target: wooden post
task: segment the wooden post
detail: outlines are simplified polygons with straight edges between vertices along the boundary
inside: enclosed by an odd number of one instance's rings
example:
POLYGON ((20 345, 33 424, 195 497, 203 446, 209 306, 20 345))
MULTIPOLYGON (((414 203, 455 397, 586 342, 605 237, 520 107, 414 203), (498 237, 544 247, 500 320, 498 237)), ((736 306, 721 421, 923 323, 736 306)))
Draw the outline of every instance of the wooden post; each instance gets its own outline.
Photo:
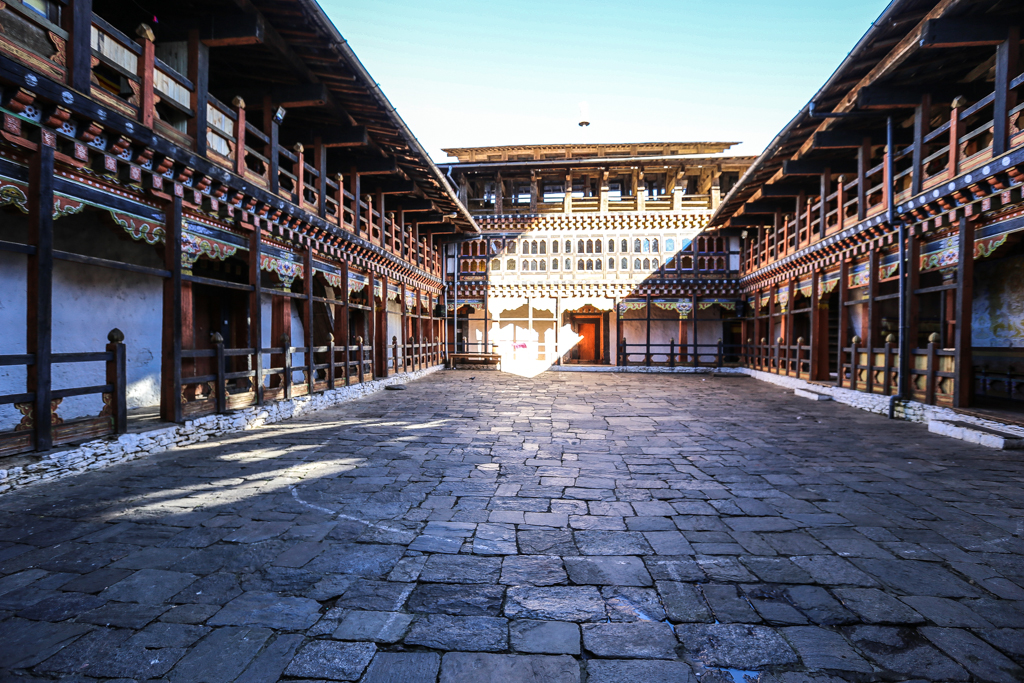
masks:
POLYGON ((362 217, 361 208, 361 184, 360 177, 355 166, 352 166, 348 175, 349 182, 350 186, 349 191, 352 196, 352 229, 354 234, 358 236, 361 232, 362 217))
MULTIPOLYGON (((151 28, 147 24, 142 24, 135 30, 141 46, 141 57, 138 62, 140 85, 139 119, 143 126, 152 129, 155 115, 154 75, 155 69, 155 37, 151 28)), ((86 45, 91 60, 91 51, 90 42, 86 41, 86 45)), ((91 25, 91 14, 89 20, 91 25)))
POLYGON ((281 334, 279 342, 282 348, 283 354, 283 373, 282 377, 284 390, 284 399, 288 400, 292 398, 292 345, 290 333, 286 332, 281 334))
POLYGON ((1012 94, 1009 89, 1010 81, 1017 74, 1020 42, 1019 26, 1009 25, 1008 30, 1009 34, 1007 39, 998 45, 996 51, 994 89, 992 158, 998 157, 1008 151, 1009 139, 1009 110, 1013 107, 1012 94))
POLYGON ((361 335, 356 337, 357 347, 358 379, 360 384, 364 382, 364 339, 361 335))
POLYGON ((947 178, 951 179, 958 175, 960 158, 961 117, 965 102, 962 97, 957 97, 952 104, 950 115, 949 138, 948 142, 949 148, 949 157, 947 173, 947 178))
POLYGON ((645 366, 650 367, 652 362, 651 353, 651 298, 649 294, 645 296, 646 302, 645 308, 646 316, 646 326, 645 359, 645 366))
POLYGON ((341 298, 344 302, 342 309, 342 328, 338 331, 341 335, 342 346, 344 355, 344 374, 345 386, 349 386, 351 374, 350 369, 350 362, 351 358, 350 349, 351 344, 350 325, 349 288, 349 271, 347 261, 341 261, 342 279, 342 291, 341 298))
POLYGON ((327 375, 328 389, 332 390, 336 388, 336 361, 335 336, 333 332, 328 334, 328 360, 327 375))
POLYGON ((858 346, 861 339, 856 335, 854 335, 851 341, 850 369, 851 371, 850 384, 850 388, 855 391, 858 389, 858 378, 857 374, 858 370, 858 346))
POLYGON ((188 38, 188 78, 194 83, 190 98, 193 117, 188 120, 188 134, 193 137, 196 154, 203 157, 207 155, 208 87, 209 63, 209 48, 199 38, 199 32, 198 28, 189 29, 188 38))
POLYGON ((825 239, 827 230, 827 208, 828 202, 827 198, 831 191, 831 170, 827 168, 822 174, 820 180, 819 215, 819 229, 818 233, 819 239, 825 239))
POLYGON ((837 182, 837 232, 841 232, 845 227, 845 209, 844 205, 846 200, 845 181, 845 175, 839 175, 837 182))
POLYGON ((675 368, 675 338, 670 338, 668 363, 669 367, 675 368))
POLYGON ((572 185, 572 177, 571 172, 567 172, 564 179, 564 187, 565 191, 563 197, 563 212, 567 214, 571 214, 573 210, 572 185))
POLYGON ((311 245, 304 250, 304 285, 305 295, 304 304, 306 357, 308 392, 311 396, 315 389, 315 376, 316 372, 315 365, 314 342, 314 282, 315 276, 314 272, 313 249, 311 245))
POLYGON ((878 335, 878 323, 877 316, 879 307, 874 304, 878 289, 879 269, 879 252, 877 248, 872 248, 869 257, 867 312, 867 324, 864 329, 865 337, 864 342, 867 355, 867 364, 866 391, 872 394, 874 387, 874 375, 873 371, 874 365, 873 349, 878 335))
POLYGON ((234 171, 240 177, 244 178, 246 166, 245 164, 246 130, 246 112, 244 99, 236 96, 233 100, 232 105, 234 106, 236 115, 236 127, 235 166, 234 171))
POLYGON ((609 184, 609 177, 610 173, 608 169, 604 169, 599 172, 599 191, 598 196, 599 200, 598 205, 599 212, 603 213, 607 213, 609 208, 609 193, 610 189, 609 184))
POLYGON ((635 207, 636 211, 641 212, 646 210, 646 188, 645 173, 643 169, 636 172, 635 199, 635 207))
POLYGON ((937 333, 932 333, 929 337, 929 342, 927 348, 926 392, 925 403, 931 405, 935 405, 937 360, 936 350, 939 336, 937 333))
POLYGON ((893 344, 895 340, 894 335, 890 334, 886 339, 883 348, 883 395, 892 395, 892 384, 891 380, 892 364, 892 360, 891 356, 893 344))
POLYGON ((249 295, 249 313, 248 344, 253 350, 253 356, 252 369, 254 373, 253 386, 257 406, 262 406, 264 401, 263 353, 262 328, 262 315, 261 270, 260 266, 261 254, 261 230, 257 218, 249 236, 249 270, 248 274, 249 284, 252 288, 249 295))
POLYGON ((499 215, 504 213, 504 188, 502 176, 499 171, 496 175, 495 184, 494 207, 494 213, 499 215))
POLYGON ((226 412, 226 376, 224 345, 224 340, 222 335, 215 331, 211 333, 211 341, 214 345, 215 355, 215 412, 219 414, 226 412))
MULTIPOLYGON (((916 292, 920 287, 920 252, 921 242, 917 238, 915 230, 910 230, 907 237, 908 279, 906 291, 907 303, 908 348, 912 350, 918 348, 919 328, 919 299, 916 292)), ((909 374, 908 381, 913 378, 909 374)), ((907 368, 908 373, 912 368, 907 368)), ((905 371, 901 367, 900 372, 905 371)))
MULTIPOLYGON (((827 351, 828 330, 827 323, 828 316, 821 316, 819 297, 819 274, 818 270, 812 270, 810 274, 812 279, 810 303, 811 307, 811 315, 809 353, 809 380, 822 380, 822 358, 826 357, 827 351)), ((825 371, 827 374, 827 363, 825 371)))
POLYGON ((840 260, 838 291, 838 313, 839 317, 837 351, 837 374, 836 385, 842 387, 844 382, 843 363, 843 351, 848 330, 848 314, 845 304, 848 297, 848 262, 845 257, 840 260))
POLYGON ((56 137, 52 131, 41 127, 37 153, 31 156, 29 178, 29 242, 36 250, 28 256, 27 289, 27 328, 26 343, 27 353, 34 357, 34 363, 27 368, 27 390, 34 394, 33 411, 35 451, 45 451, 52 448, 52 413, 51 402, 52 380, 52 296, 54 257, 53 217, 54 195, 54 160, 56 137))
POLYGON ((537 171, 531 171, 530 198, 530 206, 529 210, 531 214, 537 213, 538 197, 539 192, 537 171))
POLYGON ((182 337, 182 308, 181 304, 182 276, 181 250, 182 230, 182 191, 179 185, 174 185, 172 199, 165 211, 165 230, 164 267, 171 273, 163 282, 163 320, 162 333, 163 343, 161 367, 161 416, 163 420, 176 423, 182 422, 182 386, 181 363, 182 337))
POLYGON ((924 139, 928 132, 931 107, 931 96, 927 93, 922 96, 920 103, 915 108, 913 128, 913 144, 911 178, 911 195, 918 195, 922 190, 923 177, 924 139))
POLYGON ((126 350, 123 333, 119 329, 115 328, 109 332, 106 351, 112 355, 112 359, 106 363, 106 383, 112 385, 113 389, 111 393, 112 413, 112 419, 115 434, 124 434, 127 430, 126 375, 126 350))
POLYGON ((314 163, 317 173, 317 215, 322 219, 326 219, 326 200, 328 188, 327 182, 326 161, 326 149, 320 137, 314 137, 314 163))
POLYGON ((399 362, 398 347, 397 336, 393 335, 392 340, 392 352, 393 374, 399 374, 399 362))
POLYGON ((263 103, 264 131, 270 141, 264 146, 264 155, 268 160, 268 175, 269 191, 273 194, 277 195, 279 191, 279 156, 278 152, 279 140, 279 125, 274 119, 274 107, 270 95, 265 95, 263 103))
POLYGON ((91 47, 91 35, 93 11, 92 6, 92 0, 71 0, 65 11, 65 28, 68 33, 68 41, 66 47, 65 62, 68 73, 68 85, 75 90, 88 95, 91 90, 91 60, 92 56, 91 47))
POLYGON ((867 171, 869 170, 871 161, 871 137, 864 137, 861 145, 857 151, 857 177, 858 221, 862 221, 866 218, 867 206, 867 171))
POLYGON ((961 217, 959 224, 956 302, 954 402, 954 407, 967 407, 971 404, 972 384, 972 335, 974 251, 974 224, 966 217, 961 217))
POLYGON ((293 151, 296 156, 296 160, 293 166, 293 171, 295 186, 293 203, 300 208, 304 207, 305 164, 304 151, 304 146, 300 143, 296 143, 293 147, 293 151))

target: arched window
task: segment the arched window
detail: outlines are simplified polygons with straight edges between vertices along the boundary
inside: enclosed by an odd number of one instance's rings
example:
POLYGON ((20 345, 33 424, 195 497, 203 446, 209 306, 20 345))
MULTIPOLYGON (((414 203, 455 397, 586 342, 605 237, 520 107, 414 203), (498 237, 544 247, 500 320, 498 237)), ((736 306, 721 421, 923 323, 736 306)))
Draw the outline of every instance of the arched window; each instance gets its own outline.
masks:
POLYGON ((546 267, 547 261, 546 259, 543 259, 539 260, 539 267, 540 271, 546 271, 546 267))
POLYGON ((567 258, 564 261, 564 269, 567 270, 571 270, 572 266, 571 263, 571 259, 567 258))
POLYGON ((641 268, 641 262, 639 258, 638 258, 634 260, 634 270, 640 270, 641 268))
POLYGON ((622 239, 621 242, 620 247, 620 251, 624 253, 628 253, 628 242, 626 239, 622 239))
POLYGON ((621 263, 620 265, 621 269, 626 270, 628 269, 628 260, 625 256, 621 259, 621 263))
POLYGON ((608 252, 610 253, 614 253, 615 251, 615 240, 613 239, 609 239, 608 242, 608 252))
POLYGON ((516 242, 514 241, 509 241, 507 244, 507 252, 510 254, 515 254, 516 252, 516 242))
POLYGON ((506 266, 507 270, 514 271, 516 268, 516 261, 513 259, 508 259, 506 266))
POLYGON ((591 271, 594 269, 593 264, 593 260, 588 259, 586 262, 586 270, 591 271))
POLYGON ((564 253, 568 254, 571 253, 571 240, 565 240, 564 249, 564 253))
POLYGON ((586 253, 590 254, 594 253, 593 241, 591 240, 587 240, 586 245, 586 253))
POLYGON ((559 251, 559 241, 557 240, 553 240, 552 245, 552 253, 556 255, 559 251))
POLYGON ((655 258, 653 259, 652 260, 652 265, 653 269, 658 269, 659 265, 659 259, 655 258))
POLYGON ((595 259, 595 270, 599 270, 598 271, 602 270, 602 259, 598 258, 599 259, 595 259))
POLYGON ((579 259, 577 266, 577 270, 581 271, 585 269, 584 261, 581 259, 580 261, 579 259))
POLYGON ((530 270, 533 271, 537 271, 538 269, 538 264, 537 260, 532 260, 530 266, 530 270))
POLYGON ((650 250, 650 240, 646 238, 643 241, 643 252, 647 254, 650 250))
POLYGON ((608 259, 608 269, 611 270, 615 269, 615 257, 614 259, 613 257, 608 259))
POLYGON ((640 253, 642 248, 641 244, 641 240, 637 237, 634 242, 634 253, 640 253))
POLYGON ((524 272, 529 270, 529 261, 524 259, 521 268, 524 272))
POLYGON ((650 269, 650 263, 649 259, 644 259, 643 264, 643 268, 645 271, 650 269))
POLYGON ((599 253, 598 254, 602 253, 602 240, 599 239, 595 241, 595 253, 599 253))
POLYGON ((536 240, 535 240, 531 242, 530 251, 531 254, 537 254, 538 252, 538 244, 536 240))
POLYGON ((577 249, 577 253, 581 253, 579 254, 585 253, 585 245, 584 241, 581 239, 579 241, 578 239, 577 249))
POLYGON ((658 239, 654 239, 652 242, 652 251, 656 253, 659 252, 659 243, 658 239))
POLYGON ((543 255, 547 253, 547 246, 546 241, 542 240, 539 244, 539 253, 543 255))
POLYGON ((559 259, 555 258, 551 260, 551 269, 554 270, 558 270, 559 268, 559 259))
POLYGON ((500 270, 500 259, 493 259, 491 262, 491 270, 496 270, 494 271, 500 270))
POLYGON ((674 238, 667 238, 665 241, 665 247, 667 252, 673 252, 675 249, 674 238))

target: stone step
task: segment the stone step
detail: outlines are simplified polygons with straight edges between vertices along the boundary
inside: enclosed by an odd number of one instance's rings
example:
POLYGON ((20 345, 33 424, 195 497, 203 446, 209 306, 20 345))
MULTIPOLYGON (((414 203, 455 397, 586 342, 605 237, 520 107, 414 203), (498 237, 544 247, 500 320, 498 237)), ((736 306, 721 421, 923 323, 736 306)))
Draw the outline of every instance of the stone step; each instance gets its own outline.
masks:
POLYGON ((798 388, 794 390, 795 395, 815 401, 830 401, 833 399, 830 395, 817 392, 807 389, 798 388))
POLYGON ((992 448, 1004 450, 1024 450, 1024 436, 962 421, 948 420, 931 420, 928 424, 930 432, 992 448))

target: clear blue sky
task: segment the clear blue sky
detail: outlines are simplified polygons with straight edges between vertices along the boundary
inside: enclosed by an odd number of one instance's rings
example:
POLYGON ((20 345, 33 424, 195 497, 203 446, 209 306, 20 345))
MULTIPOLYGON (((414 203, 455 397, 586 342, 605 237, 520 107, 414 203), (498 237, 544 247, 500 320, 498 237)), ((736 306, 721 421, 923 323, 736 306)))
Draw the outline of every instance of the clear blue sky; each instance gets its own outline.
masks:
POLYGON ((845 3, 828 0, 653 0, 643 3, 567 0, 519 0, 511 3, 480 0, 393 0, 361 3, 339 0, 321 0, 324 8, 423 145, 437 161, 447 160, 440 148, 533 143, 681 141, 738 141, 732 153, 757 154, 825 81, 885 7, 887 0, 855 0, 845 3), (591 126, 578 127, 580 101, 588 102, 591 126))

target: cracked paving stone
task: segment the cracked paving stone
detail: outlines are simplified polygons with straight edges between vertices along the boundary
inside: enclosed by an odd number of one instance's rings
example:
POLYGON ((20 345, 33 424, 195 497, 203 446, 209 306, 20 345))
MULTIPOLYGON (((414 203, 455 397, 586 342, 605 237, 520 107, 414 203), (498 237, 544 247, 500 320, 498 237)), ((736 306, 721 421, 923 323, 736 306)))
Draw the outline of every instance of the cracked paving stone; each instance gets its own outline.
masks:
POLYGON ((497 583, 500 575, 500 570, 502 562, 502 558, 479 557, 464 555, 457 556, 441 555, 434 555, 429 557, 420 574, 419 580, 423 582, 436 583, 477 584, 497 583))
POLYGON ((667 616, 658 593, 653 589, 624 586, 609 586, 602 589, 601 593, 606 602, 606 610, 609 620, 613 622, 654 621, 663 621, 667 616))
POLYGON ((967 671, 939 652, 920 637, 912 638, 909 632, 899 628, 875 626, 856 626, 845 630, 847 637, 871 660, 885 669, 900 674, 926 678, 930 680, 955 681, 968 680, 970 677, 967 671))
POLYGON ((604 556, 588 556, 584 557, 567 557, 563 559, 570 578, 574 583, 582 585, 586 584, 636 586, 651 586, 653 582, 642 560, 636 557, 604 556))
POLYGON ((505 588, 501 586, 475 586, 467 591, 466 585, 448 584, 420 584, 411 594, 408 600, 407 609, 413 612, 426 613, 439 613, 464 616, 498 616, 500 612, 505 588))
POLYGON ((699 660, 707 666, 751 670, 767 667, 793 664, 797 662, 797 655, 776 630, 768 627, 736 624, 684 624, 676 627, 676 635, 688 654, 699 660))
POLYGON ((866 588, 867 589, 851 588, 849 589, 836 589, 832 592, 842 601, 843 605, 869 624, 911 624, 923 622, 922 616, 902 602, 878 589, 866 588))
POLYGON ((567 575, 561 557, 553 556, 529 555, 506 556, 502 563, 500 583, 507 585, 528 585, 543 586, 563 584, 567 582, 567 575))
POLYGON ((443 655, 439 683, 465 683, 469 681, 498 681, 510 683, 579 683, 580 678, 579 664, 573 657, 567 656, 484 654, 480 653, 456 652, 443 655))
POLYGON ((441 658, 437 653, 424 652, 393 653, 389 652, 378 652, 374 657, 360 683, 435 683, 440 666, 441 658))
POLYGON ((285 669, 284 675, 301 678, 324 679, 334 681, 353 681, 358 680, 376 652, 376 646, 372 643, 349 643, 329 641, 312 641, 302 647, 285 669))
POLYGON ((491 617, 469 617, 432 614, 417 618, 403 642, 412 645, 420 645, 437 649, 484 652, 502 651, 508 649, 508 628, 506 619, 491 617))
POLYGON ((377 612, 356 610, 345 615, 332 637, 338 640, 355 641, 369 641, 383 643, 394 643, 402 638, 413 619, 413 615, 397 612, 377 612))
POLYGON ((190 650, 186 656, 180 660, 167 677, 169 683, 193 683, 200 680, 213 681, 231 681, 242 673, 273 634, 270 629, 253 627, 232 627, 216 628, 190 650))
POLYGON ((713 620, 711 611, 696 587, 690 584, 668 581, 658 581, 655 585, 660 596, 669 620, 676 623, 709 622, 713 620))
POLYGON ((338 544, 326 550, 303 568, 315 574, 347 574, 372 578, 384 578, 395 566, 405 553, 405 548, 397 545, 356 544, 338 544))
POLYGON ((970 633, 961 629, 928 627, 921 627, 919 632, 946 654, 955 660, 972 674, 982 680, 1003 683, 1024 680, 1024 669, 1007 658, 970 633))
POLYGON ((587 662, 587 683, 622 683, 626 682, 651 683, 698 683, 689 666, 683 662, 658 660, 632 660, 592 659, 587 662))
POLYGON ((279 596, 273 593, 247 592, 232 600, 206 622, 212 626, 259 626, 287 630, 304 630, 310 628, 319 618, 319 603, 311 599, 279 596))
POLYGON ((154 604, 166 601, 192 583, 197 577, 191 574, 171 571, 152 569, 143 569, 112 585, 101 592, 99 597, 122 602, 133 602, 154 604))
POLYGON ((597 531, 578 531, 574 534, 577 547, 583 555, 623 556, 628 555, 646 555, 654 554, 642 533, 634 532, 597 531))
POLYGON ((565 654, 580 655, 580 630, 578 625, 574 623, 554 621, 526 620, 514 620, 510 624, 511 648, 519 652, 545 654, 565 654))
POLYGON ((528 587, 524 586, 508 588, 504 610, 506 617, 579 622, 604 620, 606 616, 604 602, 597 588, 592 586, 572 586, 528 587))
POLYGON ((678 643, 671 627, 665 623, 641 621, 626 623, 582 624, 582 631, 584 648, 598 657, 615 658, 675 659, 678 643))
POLYGON ((809 626, 795 626, 780 629, 784 636, 796 650, 805 666, 817 669, 867 673, 872 672, 872 666, 855 652, 851 646, 837 633, 822 628, 809 626))

